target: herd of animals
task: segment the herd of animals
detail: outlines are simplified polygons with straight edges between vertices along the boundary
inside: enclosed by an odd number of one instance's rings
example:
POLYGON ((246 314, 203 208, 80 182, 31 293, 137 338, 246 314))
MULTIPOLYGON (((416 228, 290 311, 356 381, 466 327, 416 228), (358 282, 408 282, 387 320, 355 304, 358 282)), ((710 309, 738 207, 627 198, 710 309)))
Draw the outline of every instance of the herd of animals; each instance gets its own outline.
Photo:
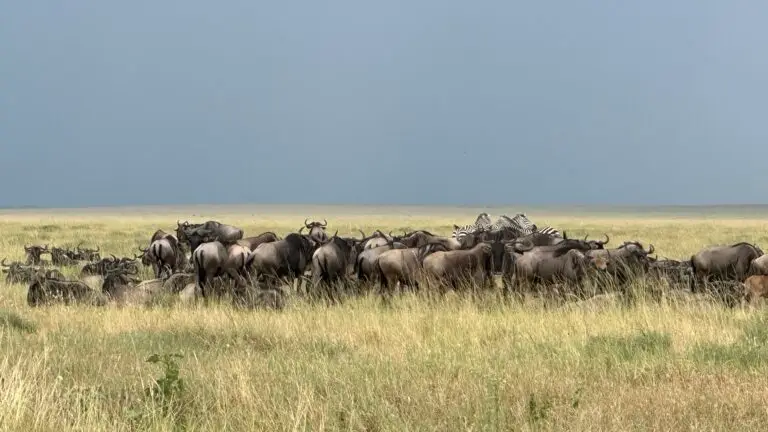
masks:
POLYGON ((604 234, 604 240, 574 239, 551 227, 537 227, 523 212, 511 217, 502 214, 494 223, 487 213, 480 213, 473 224, 454 227, 450 237, 419 230, 397 234, 377 230, 369 235, 346 237, 327 233, 327 222, 305 220, 301 229, 281 237, 270 231, 246 238, 242 229, 212 220, 202 223, 177 222, 175 235, 158 229, 131 257, 101 257, 99 248, 67 248, 25 244, 26 262, 1 263, 8 283, 28 283, 27 301, 31 307, 59 302, 104 305, 111 301, 122 302, 129 298, 145 299, 159 294, 183 295, 189 298, 219 296, 227 291, 235 300, 281 308, 287 287, 299 294, 336 302, 343 295, 362 294, 374 289, 387 300, 398 289, 444 293, 448 290, 493 289, 498 287, 494 275, 500 276, 503 295, 572 294, 586 296, 588 283, 593 295, 610 287, 621 289, 640 277, 656 277, 655 283, 665 282, 672 288, 694 292, 705 290, 732 290, 747 300, 768 296, 768 258, 758 246, 746 242, 705 248, 686 261, 653 258, 654 246, 630 240, 609 248, 610 238, 604 234), (78 278, 67 279, 58 268, 82 264, 78 278), (139 281, 140 265, 153 268, 154 280, 139 281), (50 261, 42 259, 42 254, 50 254, 50 261))

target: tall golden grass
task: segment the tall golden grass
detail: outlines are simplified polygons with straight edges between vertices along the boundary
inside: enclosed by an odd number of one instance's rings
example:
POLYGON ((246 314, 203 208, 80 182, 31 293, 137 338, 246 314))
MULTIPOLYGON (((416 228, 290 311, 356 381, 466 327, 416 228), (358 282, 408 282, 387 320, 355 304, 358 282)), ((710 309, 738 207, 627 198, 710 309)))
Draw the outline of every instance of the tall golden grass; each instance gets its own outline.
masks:
MULTIPOLYGON (((26 305, 26 286, 0 284, 0 430, 19 430, 603 430, 764 430, 768 420, 768 317, 759 309, 726 308, 715 302, 686 300, 640 301, 629 307, 618 302, 580 302, 577 307, 546 308, 536 304, 506 304, 491 295, 476 299, 452 294, 435 303, 407 294, 385 307, 374 297, 350 299, 335 307, 316 306, 291 299, 283 312, 235 309, 225 304, 160 307, 51 307, 32 309, 26 305), (164 368, 146 361, 152 354, 176 353, 183 389, 146 393, 163 385, 164 368)), ((4 214, 0 223, 0 257, 23 259, 23 243, 102 245, 102 252, 131 256, 156 228, 173 229, 177 214, 90 212, 59 214, 30 212, 4 214)), ((766 245, 768 222, 752 219, 646 219, 633 216, 598 217, 558 215, 541 218, 531 215, 538 224, 551 224, 574 237, 610 235, 612 244, 631 239, 654 244, 660 257, 685 258, 706 245, 748 241, 766 245)), ((464 215, 395 214, 339 216, 329 218, 329 231, 352 235, 362 230, 422 228, 449 235, 452 224, 472 222, 464 215)), ((283 234, 300 228, 304 214, 272 214, 267 217, 223 213, 190 219, 201 221, 210 218, 237 225, 251 235, 270 230, 283 234)))

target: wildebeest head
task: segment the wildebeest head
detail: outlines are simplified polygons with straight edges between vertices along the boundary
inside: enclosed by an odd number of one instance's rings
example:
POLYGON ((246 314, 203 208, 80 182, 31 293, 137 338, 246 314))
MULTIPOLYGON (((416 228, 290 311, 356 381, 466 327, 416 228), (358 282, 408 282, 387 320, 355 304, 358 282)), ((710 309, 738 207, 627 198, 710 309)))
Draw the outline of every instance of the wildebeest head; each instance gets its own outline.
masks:
POLYGON ((604 245, 608 243, 609 243, 610 239, 608 235, 604 233, 605 239, 605 241, 591 240, 587 240, 589 235, 585 236, 584 241, 589 244, 591 249, 604 249, 604 245))
POLYGON ((94 249, 86 248, 82 248, 80 244, 78 244, 74 252, 74 258, 78 260, 89 261, 97 261, 101 259, 100 253, 100 247, 98 246, 94 249))
POLYGON ((300 235, 304 229, 308 229, 309 231, 308 235, 317 241, 322 242, 326 241, 328 237, 326 233, 327 222, 324 218, 323 222, 316 221, 308 222, 310 220, 305 218, 304 226, 300 228, 299 233, 300 235))
POLYGON ((108 294, 114 294, 119 286, 127 286, 140 283, 141 281, 134 276, 138 273, 137 269, 127 265, 123 262, 117 266, 107 270, 104 276, 104 280, 102 284, 102 292, 108 294))
POLYGON ((24 248, 26 256, 26 263, 29 264, 36 265, 40 264, 41 260, 41 254, 49 252, 47 243, 46 245, 32 245, 30 246, 24 245, 24 248))

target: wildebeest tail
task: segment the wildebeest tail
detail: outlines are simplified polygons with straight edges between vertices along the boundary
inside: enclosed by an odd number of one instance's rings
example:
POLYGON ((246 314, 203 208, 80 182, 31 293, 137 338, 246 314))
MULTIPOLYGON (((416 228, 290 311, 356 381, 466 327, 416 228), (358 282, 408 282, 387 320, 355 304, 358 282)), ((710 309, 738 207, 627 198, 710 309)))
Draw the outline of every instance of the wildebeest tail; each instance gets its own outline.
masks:
POLYGON ((197 253, 193 253, 193 261, 197 278, 199 282, 205 281, 205 270, 203 265, 204 259, 204 253, 202 249, 197 253))

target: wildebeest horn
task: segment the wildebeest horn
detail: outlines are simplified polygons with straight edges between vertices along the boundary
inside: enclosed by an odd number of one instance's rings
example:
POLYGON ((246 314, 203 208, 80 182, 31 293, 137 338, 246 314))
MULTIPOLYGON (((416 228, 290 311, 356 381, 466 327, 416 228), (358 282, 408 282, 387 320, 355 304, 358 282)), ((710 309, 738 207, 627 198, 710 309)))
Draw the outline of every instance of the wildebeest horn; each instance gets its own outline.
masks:
POLYGON ((304 225, 307 229, 308 228, 311 226, 306 222, 310 219, 307 218, 306 220, 305 218, 304 225))
POLYGON ((3 258, 1 262, 0 260, 0 264, 5 267, 10 267, 10 265, 8 265, 4 262, 6 262, 6 258, 3 258))
POLYGON ((119 261, 119 260, 114 254, 110 254, 115 262, 119 261))
POLYGON ((588 238, 588 234, 586 235, 585 236, 583 241, 585 241, 586 242, 588 238))
POLYGON ((608 235, 606 234, 608 233, 604 233, 604 235, 606 239, 604 242, 602 242, 600 243, 604 245, 608 243, 610 239, 608 235))
POLYGON ((302 233, 303 229, 307 228, 305 227, 301 227, 298 232, 300 234, 302 233))
POLYGON ((100 246, 97 245, 95 250, 92 251, 94 252, 99 252, 100 250, 100 246))
POLYGON ((365 239, 367 237, 363 230, 359 229, 358 230, 361 234, 363 239, 365 239))
POLYGON ((649 248, 649 249, 647 253, 649 255, 654 253, 655 249, 652 243, 651 245, 650 243, 649 248))
POLYGON ((327 221, 325 218, 324 221, 322 225, 324 227, 328 226, 327 225, 327 221))

